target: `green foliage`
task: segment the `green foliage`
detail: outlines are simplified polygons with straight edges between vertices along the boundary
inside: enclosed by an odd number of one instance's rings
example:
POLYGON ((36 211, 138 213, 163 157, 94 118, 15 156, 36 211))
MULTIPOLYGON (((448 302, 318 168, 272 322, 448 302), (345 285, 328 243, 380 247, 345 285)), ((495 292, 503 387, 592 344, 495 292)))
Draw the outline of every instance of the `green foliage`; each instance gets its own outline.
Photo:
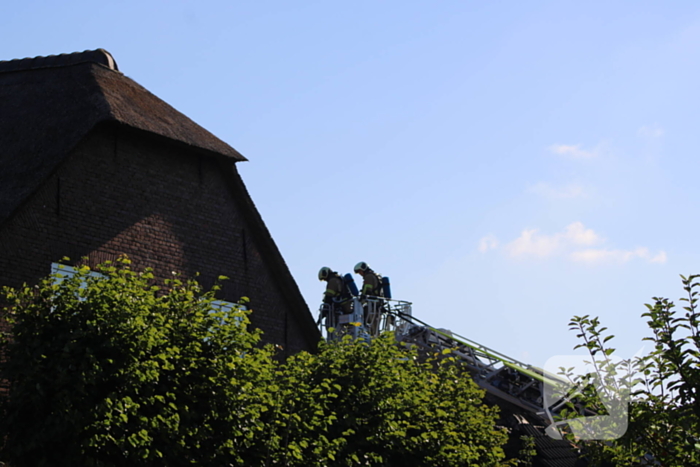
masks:
MULTIPOLYGON (((700 276, 694 275, 688 277, 680 276, 687 296, 679 299, 687 304, 679 314, 669 299, 653 297, 654 305, 646 304, 647 311, 643 314, 653 335, 644 339, 654 344, 653 352, 630 362, 607 362, 607 366, 596 366, 594 374, 585 375, 580 381, 589 382, 596 376, 603 383, 597 386, 584 384, 587 389, 581 397, 589 406, 596 408, 595 394, 606 390, 612 392, 628 389, 632 395, 629 411, 628 429, 624 436, 614 441, 587 441, 583 443, 591 459, 598 463, 606 461, 616 465, 637 465, 644 459, 651 459, 660 465, 677 466, 700 465, 700 332, 697 307, 697 296, 700 276), (620 365, 631 365, 625 369, 632 377, 614 380, 604 375, 620 373, 620 365)), ((615 350, 605 345, 613 336, 605 336, 597 318, 575 317, 570 324, 584 342, 576 347, 587 347, 593 360, 602 355, 607 359, 615 350)))
POLYGON ((521 448, 519 452, 517 464, 515 464, 519 467, 531 467, 533 464, 533 458, 537 455, 536 444, 533 436, 528 436, 524 435, 520 437, 521 441, 521 448))
POLYGON ((168 466, 191 465, 290 466, 411 465, 420 466, 501 465, 506 434, 495 427, 496 410, 482 405, 483 394, 448 354, 421 361, 415 351, 397 345, 390 334, 368 342, 346 340, 321 346, 317 354, 301 353, 280 364, 271 347, 259 347, 260 331, 249 331, 248 310, 223 311, 213 302, 216 290, 204 291, 197 283, 173 277, 159 290, 150 271, 133 272, 125 258, 97 267, 98 275, 83 266, 72 278, 54 274, 35 287, 4 288, 5 313, 12 326, 12 337, 0 341, 0 348, 9 358, 0 365, 0 378, 10 381, 10 395, 0 393, 0 439, 6 438, 0 459, 14 466, 71 465, 98 466, 168 466))
POLYGON ((108 263, 98 269, 102 276, 96 276, 85 266, 69 279, 59 273, 42 281, 36 288, 24 287, 18 290, 5 290, 12 327, 12 339, 5 343, 8 358, 1 375, 11 382, 10 398, 3 400, 0 437, 7 436, 2 456, 12 465, 183 465, 187 464, 224 465, 255 454, 259 436, 266 429, 259 417, 272 405, 271 396, 262 381, 273 379, 271 349, 258 349, 259 332, 248 332, 245 311, 217 312, 212 306, 214 290, 205 293, 195 281, 168 280, 163 294, 154 284, 151 271, 137 273, 129 269, 127 258, 112 264, 108 263))
POLYGON ((481 405, 483 394, 449 355, 436 356, 421 363, 415 351, 397 346, 391 333, 375 339, 370 343, 353 341, 348 337, 339 342, 322 344, 319 355, 300 354, 290 359, 285 370, 286 380, 281 388, 283 397, 289 398, 285 406, 284 419, 287 423, 283 437, 286 449, 281 451, 285 457, 279 460, 286 465, 311 466, 387 465, 396 466, 426 466, 499 465, 504 456, 501 446, 506 442, 506 434, 494 427, 497 410, 481 405))

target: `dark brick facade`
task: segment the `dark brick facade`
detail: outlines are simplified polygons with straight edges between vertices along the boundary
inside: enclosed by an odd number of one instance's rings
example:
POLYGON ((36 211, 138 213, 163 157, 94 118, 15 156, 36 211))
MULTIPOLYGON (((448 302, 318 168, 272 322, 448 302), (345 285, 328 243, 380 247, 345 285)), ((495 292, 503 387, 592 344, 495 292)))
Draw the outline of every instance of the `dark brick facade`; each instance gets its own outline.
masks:
POLYGON ((85 257, 90 267, 126 253, 135 269, 152 268, 158 278, 168 277, 175 271, 189 278, 200 272, 199 280, 208 288, 220 274, 231 279, 224 283, 220 298, 235 303, 242 295, 251 298, 252 325, 263 330, 264 341, 282 345, 285 356, 300 350, 312 350, 321 336, 313 327, 313 320, 287 269, 280 271, 279 262, 283 263, 271 240, 240 179, 233 162, 148 133, 116 124, 101 124, 89 133, 61 164, 0 228, 0 283, 15 286, 24 282, 33 283, 50 272, 50 264, 66 256, 75 262, 85 257))

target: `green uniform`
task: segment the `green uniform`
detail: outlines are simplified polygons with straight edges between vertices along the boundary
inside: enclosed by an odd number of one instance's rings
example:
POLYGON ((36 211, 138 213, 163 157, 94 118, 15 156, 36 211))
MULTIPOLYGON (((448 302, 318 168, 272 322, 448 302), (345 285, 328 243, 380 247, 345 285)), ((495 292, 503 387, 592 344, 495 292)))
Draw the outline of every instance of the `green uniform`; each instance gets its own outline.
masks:
POLYGON ((338 305, 342 308, 343 313, 351 313, 351 305, 349 293, 346 292, 345 287, 346 287, 341 277, 337 273, 333 273, 327 280, 327 285, 324 294, 323 302, 327 304, 338 305))
POLYGON ((381 283, 379 276, 371 269, 364 273, 363 278, 363 284, 361 292, 362 295, 376 296, 378 297, 382 296, 381 283))
POLYGON ((343 292, 343 282, 341 277, 337 274, 333 274, 328 278, 327 282, 326 291, 324 292, 324 296, 323 303, 332 303, 334 298, 340 298, 343 292))

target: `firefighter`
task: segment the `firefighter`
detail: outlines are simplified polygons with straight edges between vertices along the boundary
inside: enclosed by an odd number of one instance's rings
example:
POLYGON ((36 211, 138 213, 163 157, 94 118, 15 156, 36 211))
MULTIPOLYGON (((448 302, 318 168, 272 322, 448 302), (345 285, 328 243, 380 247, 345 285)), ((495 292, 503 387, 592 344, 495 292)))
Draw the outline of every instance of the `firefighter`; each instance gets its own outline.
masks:
POLYGON ((366 262, 358 262, 354 268, 354 272, 360 275, 363 279, 363 284, 360 293, 360 300, 362 301, 365 325, 369 328, 371 335, 377 335, 379 328, 382 314, 386 311, 384 307, 384 302, 381 298, 377 299, 377 297, 383 297, 382 284, 382 277, 372 270, 366 262), (367 297, 376 297, 368 302, 367 297))
POLYGON ((340 309, 344 313, 351 313, 351 295, 341 276, 336 272, 327 267, 323 267, 319 270, 318 277, 320 281, 326 281, 327 284, 322 303, 331 305, 332 310, 340 309))
POLYGON ((363 279, 363 284, 360 292, 362 301, 368 296, 380 297, 383 296, 382 289, 382 277, 373 271, 366 262, 360 262, 355 265, 354 270, 355 273, 360 275, 363 279))

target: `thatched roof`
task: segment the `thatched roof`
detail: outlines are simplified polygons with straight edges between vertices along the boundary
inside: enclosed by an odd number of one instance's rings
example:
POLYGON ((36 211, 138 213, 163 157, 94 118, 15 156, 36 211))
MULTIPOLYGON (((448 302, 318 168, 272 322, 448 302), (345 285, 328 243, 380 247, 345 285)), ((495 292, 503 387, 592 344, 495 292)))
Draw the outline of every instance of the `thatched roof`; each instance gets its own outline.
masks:
POLYGON ((99 49, 94 51, 0 62, 0 226, 19 206, 53 171, 84 136, 99 123, 114 122, 161 136, 200 151, 235 161, 247 160, 238 152, 225 143, 120 72, 112 56, 105 50, 99 49))

